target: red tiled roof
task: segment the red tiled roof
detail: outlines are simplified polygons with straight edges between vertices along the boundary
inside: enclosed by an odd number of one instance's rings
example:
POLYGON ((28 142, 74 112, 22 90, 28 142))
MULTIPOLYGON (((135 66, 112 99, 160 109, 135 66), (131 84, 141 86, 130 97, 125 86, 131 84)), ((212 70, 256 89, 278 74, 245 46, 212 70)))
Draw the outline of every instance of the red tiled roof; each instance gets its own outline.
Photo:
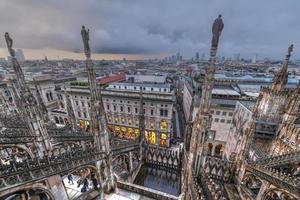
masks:
POLYGON ((124 73, 120 74, 117 74, 112 76, 104 77, 97 79, 97 83, 101 85, 108 84, 113 82, 117 82, 126 80, 126 77, 124 73))

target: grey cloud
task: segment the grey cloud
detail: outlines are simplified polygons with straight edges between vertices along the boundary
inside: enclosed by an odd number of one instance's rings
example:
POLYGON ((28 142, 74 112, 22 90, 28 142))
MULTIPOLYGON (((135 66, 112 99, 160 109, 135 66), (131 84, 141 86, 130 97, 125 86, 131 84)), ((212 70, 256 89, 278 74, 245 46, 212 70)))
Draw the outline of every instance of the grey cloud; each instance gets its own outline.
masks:
MULTIPOLYGON (((100 53, 125 53, 134 54, 167 52, 174 53, 179 51, 187 56, 192 56, 197 51, 208 54, 211 35, 211 25, 217 14, 222 13, 225 25, 220 42, 219 55, 231 56, 239 52, 244 57, 250 57, 256 52, 262 57, 268 57, 279 58, 283 57, 289 44, 293 42, 295 46, 295 57, 300 57, 297 53, 298 45, 300 49, 300 28, 298 21, 300 14, 299 10, 300 0, 256 0, 248 1, 226 0, 222 1, 216 0, 189 0, 185 1, 177 0, 141 0, 137 1, 129 0, 85 0, 53 0, 49 1, 29 0, 9 0, 0 2, 0 34, 9 31, 14 38, 16 47, 25 48, 55 48, 73 51, 80 51, 82 47, 80 32, 81 25, 86 25, 91 31, 91 44, 93 51, 100 53)), ((4 40, 1 36, 0 44, 3 48, 4 40)))

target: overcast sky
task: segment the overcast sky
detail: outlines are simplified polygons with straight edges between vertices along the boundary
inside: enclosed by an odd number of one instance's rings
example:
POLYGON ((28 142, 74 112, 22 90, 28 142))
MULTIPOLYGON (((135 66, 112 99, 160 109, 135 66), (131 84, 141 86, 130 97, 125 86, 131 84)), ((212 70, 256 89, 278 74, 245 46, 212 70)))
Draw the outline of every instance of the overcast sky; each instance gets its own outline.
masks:
MULTIPOLYGON (((47 0, 0 0, 0 32, 3 36, 5 31, 9 31, 14 40, 14 47, 19 48, 40 49, 47 48, 64 50, 76 52, 82 52, 82 43, 80 33, 81 25, 86 25, 90 30, 90 42, 94 53, 125 54, 169 54, 180 52, 186 57, 194 56, 196 51, 208 55, 211 36, 211 26, 213 21, 219 13, 223 15, 223 19, 225 26, 220 41, 218 55, 230 57, 237 53, 241 53, 241 57, 251 58, 256 52, 260 58, 265 57, 282 59, 285 55, 290 42, 295 44, 293 59, 300 58, 300 22, 300 0, 47 0)), ((4 36, 0 37, 0 47, 5 47, 4 36)))

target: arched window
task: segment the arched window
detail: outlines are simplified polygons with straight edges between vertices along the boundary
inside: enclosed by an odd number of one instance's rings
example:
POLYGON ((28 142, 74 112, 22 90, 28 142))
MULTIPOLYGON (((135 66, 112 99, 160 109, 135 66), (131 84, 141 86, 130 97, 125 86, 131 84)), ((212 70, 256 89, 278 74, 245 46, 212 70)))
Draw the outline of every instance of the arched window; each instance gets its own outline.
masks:
POLYGON ((59 120, 57 116, 54 116, 55 123, 59 124, 59 120))
POLYGON ((222 156, 224 149, 223 145, 221 144, 220 144, 215 147, 215 151, 214 155, 217 156, 222 156))
POLYGON ((50 101, 50 98, 49 93, 46 93, 47 102, 48 101, 50 101))
POLYGON ((211 155, 212 153, 213 146, 212 143, 209 143, 208 146, 208 154, 211 155))
POLYGON ((61 117, 59 117, 59 120, 60 124, 64 124, 63 118, 61 117))

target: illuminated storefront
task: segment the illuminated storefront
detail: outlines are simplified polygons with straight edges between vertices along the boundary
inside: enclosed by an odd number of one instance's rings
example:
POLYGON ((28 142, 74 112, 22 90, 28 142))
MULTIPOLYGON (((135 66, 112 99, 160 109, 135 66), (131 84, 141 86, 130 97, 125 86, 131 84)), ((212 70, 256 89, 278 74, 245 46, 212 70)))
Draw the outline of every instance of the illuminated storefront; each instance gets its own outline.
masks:
POLYGON ((167 131, 168 129, 168 125, 167 121, 163 119, 163 120, 160 121, 160 131, 167 131))
POLYGON ((79 122, 79 127, 82 129, 86 129, 84 130, 89 131, 90 127, 90 122, 88 120, 84 120, 80 119, 79 122))
POLYGON ((167 147, 167 134, 165 133, 160 133, 160 146, 163 147, 167 147))
POLYGON ((156 133, 153 131, 145 131, 145 138, 147 143, 150 144, 155 145, 156 143, 156 133))
POLYGON ((139 129, 135 129, 130 127, 121 126, 117 126, 110 124, 108 124, 107 127, 110 132, 111 133, 117 137, 130 140, 134 140, 140 136, 140 132, 139 129))

